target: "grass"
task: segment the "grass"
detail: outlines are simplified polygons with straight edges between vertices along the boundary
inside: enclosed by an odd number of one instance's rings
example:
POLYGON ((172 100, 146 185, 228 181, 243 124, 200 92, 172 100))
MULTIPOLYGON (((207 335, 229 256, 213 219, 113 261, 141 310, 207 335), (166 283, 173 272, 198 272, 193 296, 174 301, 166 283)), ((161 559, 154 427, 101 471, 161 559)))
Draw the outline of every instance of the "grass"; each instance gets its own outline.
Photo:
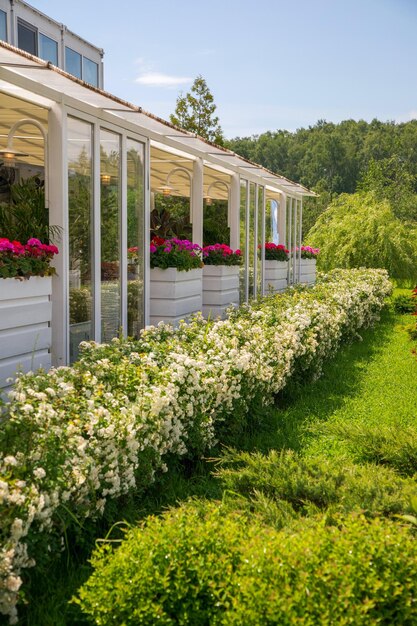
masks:
MULTIPOLYGON (((247 428, 232 444, 241 451, 267 453, 271 450, 291 450, 308 458, 323 456, 350 461, 369 460, 384 463, 401 470, 402 464, 407 463, 413 467, 413 458, 398 458, 398 450, 385 451, 378 457, 381 450, 367 452, 371 457, 358 458, 354 435, 364 434, 365 440, 373 428, 377 433, 385 428, 388 439, 391 432, 406 434, 416 422, 416 402, 417 359, 411 352, 412 344, 403 328, 407 321, 407 316, 401 316, 385 311, 379 324, 363 332, 362 341, 344 346, 332 361, 328 362, 320 379, 309 383, 293 382, 277 397, 275 406, 252 416, 247 428), (355 427, 356 431, 343 430, 346 425, 355 427)), ((52 565, 42 578, 34 577, 29 588, 30 603, 20 622, 29 626, 79 626, 86 623, 77 607, 67 602, 90 573, 88 557, 98 531, 86 525, 82 532, 83 546, 77 541, 77 548, 52 565)), ((209 459, 185 465, 172 461, 168 472, 145 493, 117 503, 117 507, 101 523, 98 534, 103 537, 110 531, 111 520, 124 519, 130 525, 151 513, 155 514, 192 496, 214 499, 222 498, 222 486, 213 474, 213 463, 209 459)), ((111 537, 120 537, 120 526, 111 530, 111 537)), ((76 544, 69 538, 69 545, 76 544)), ((400 442, 401 451, 405 446, 400 442)))

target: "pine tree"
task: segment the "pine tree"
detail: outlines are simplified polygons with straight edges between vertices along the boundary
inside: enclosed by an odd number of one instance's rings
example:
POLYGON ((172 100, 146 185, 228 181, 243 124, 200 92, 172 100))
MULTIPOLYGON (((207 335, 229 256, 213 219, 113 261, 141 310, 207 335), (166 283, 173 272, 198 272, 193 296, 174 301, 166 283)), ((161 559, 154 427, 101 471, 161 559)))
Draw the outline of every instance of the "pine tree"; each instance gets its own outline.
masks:
POLYGON ((175 113, 170 115, 170 121, 174 124, 188 131, 195 133, 208 140, 216 143, 222 145, 224 140, 222 130, 219 124, 219 118, 214 115, 216 108, 213 96, 210 91, 205 80, 200 74, 194 81, 190 91, 186 95, 180 94, 177 99, 176 104, 175 113))

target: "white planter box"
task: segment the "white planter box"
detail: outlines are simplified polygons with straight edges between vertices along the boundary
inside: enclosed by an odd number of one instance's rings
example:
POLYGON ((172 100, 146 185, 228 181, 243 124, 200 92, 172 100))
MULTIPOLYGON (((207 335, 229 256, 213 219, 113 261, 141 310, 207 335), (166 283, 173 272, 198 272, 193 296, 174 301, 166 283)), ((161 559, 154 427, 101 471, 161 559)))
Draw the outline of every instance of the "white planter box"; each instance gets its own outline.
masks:
POLYGON ((150 324, 154 325, 161 321, 172 323, 175 327, 180 320, 188 317, 192 314, 202 310, 202 269, 195 269, 188 271, 179 271, 175 268, 159 269, 161 268, 155 268, 150 270, 150 324))
POLYGON ((225 318, 227 308, 232 305, 239 306, 239 266, 229 266, 221 265, 217 266, 211 265, 206 265, 203 269, 203 316, 213 318, 220 317, 225 318))
POLYGON ((265 260, 264 271, 264 293, 266 294, 282 291, 287 288, 287 280, 288 262, 286 261, 265 260))
POLYGON ((20 371, 26 372, 35 370, 41 367, 48 370, 51 366, 51 309, 52 277, 32 277, 26 280, 19 280, 12 278, 0 279, 0 390, 11 385, 5 381, 20 371))
POLYGON ((314 284, 316 279, 316 259, 301 259, 300 283, 314 284))

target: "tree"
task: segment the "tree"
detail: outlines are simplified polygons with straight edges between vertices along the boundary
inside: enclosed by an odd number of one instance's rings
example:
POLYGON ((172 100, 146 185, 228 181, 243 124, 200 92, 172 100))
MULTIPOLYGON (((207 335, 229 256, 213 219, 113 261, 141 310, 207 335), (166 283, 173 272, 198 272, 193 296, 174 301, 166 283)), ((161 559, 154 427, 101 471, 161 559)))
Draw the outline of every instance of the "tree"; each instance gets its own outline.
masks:
POLYGON ((309 232, 306 243, 320 248, 319 268, 326 271, 338 267, 352 268, 357 267, 386 268, 394 279, 416 282, 417 276, 417 229, 410 223, 405 222, 396 217, 388 200, 380 200, 374 192, 367 193, 342 194, 330 204, 329 208, 321 214, 313 228, 309 232))
POLYGON ((393 155, 392 157, 376 161, 372 159, 367 170, 358 185, 358 188, 363 191, 373 191, 380 200, 387 199, 391 204, 395 215, 399 218, 405 220, 417 221, 417 208, 416 177, 409 170, 408 164, 400 157, 393 155))
POLYGON ((200 74, 194 81, 190 91, 184 96, 181 92, 178 97, 176 103, 175 113, 170 115, 170 121, 174 124, 188 131, 195 133, 208 140, 216 143, 222 145, 224 140, 222 130, 219 124, 219 118, 213 115, 217 107, 214 103, 214 99, 203 77, 200 74))

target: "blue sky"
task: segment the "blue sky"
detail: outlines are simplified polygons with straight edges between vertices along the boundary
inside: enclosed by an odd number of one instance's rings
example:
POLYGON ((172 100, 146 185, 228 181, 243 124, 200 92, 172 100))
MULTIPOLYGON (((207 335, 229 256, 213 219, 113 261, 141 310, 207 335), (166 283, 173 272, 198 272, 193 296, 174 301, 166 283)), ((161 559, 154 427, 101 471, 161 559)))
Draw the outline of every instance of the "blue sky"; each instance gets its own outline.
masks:
POLYGON ((226 137, 246 136, 276 129, 292 130, 314 124, 319 118, 337 122, 347 118, 405 121, 417 117, 417 0, 211 0, 205 3, 194 0, 54 0, 28 0, 31 4, 104 50, 105 89, 165 119, 173 112, 178 93, 188 91, 195 77, 200 74, 205 78, 217 104, 220 121, 226 137))

